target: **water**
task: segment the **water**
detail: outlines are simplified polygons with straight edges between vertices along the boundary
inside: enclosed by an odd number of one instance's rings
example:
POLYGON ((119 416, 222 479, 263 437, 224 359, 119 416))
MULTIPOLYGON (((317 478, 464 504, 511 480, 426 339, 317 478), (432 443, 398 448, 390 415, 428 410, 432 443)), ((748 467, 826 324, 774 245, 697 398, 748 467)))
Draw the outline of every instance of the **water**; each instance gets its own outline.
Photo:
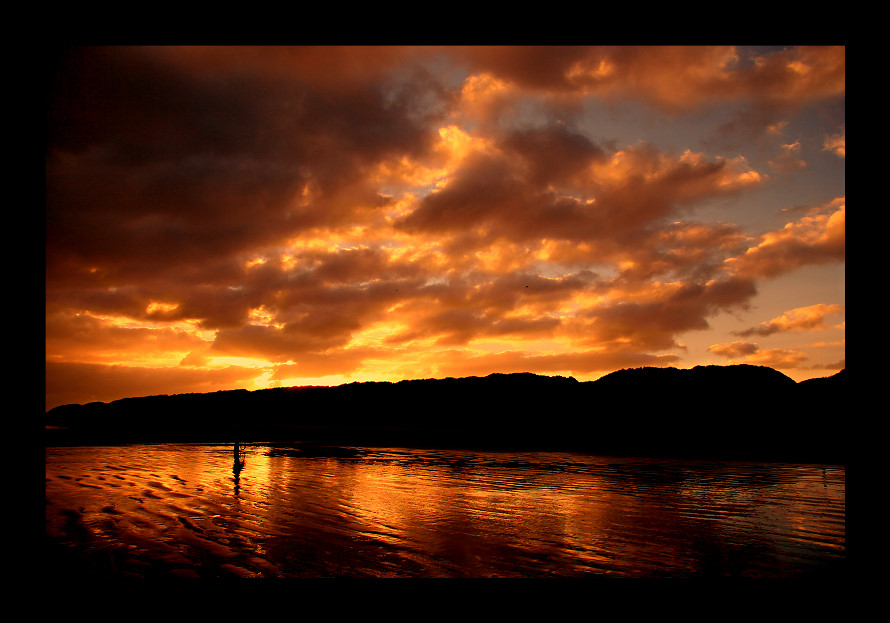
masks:
POLYGON ((180 444, 46 448, 46 529, 53 573, 110 577, 281 578, 326 577, 711 577, 720 576, 770 578, 827 577, 845 570, 845 471, 843 466, 618 458, 568 453, 529 453, 360 448, 354 457, 308 457, 262 445, 248 446, 243 469, 234 469, 231 446, 180 444))

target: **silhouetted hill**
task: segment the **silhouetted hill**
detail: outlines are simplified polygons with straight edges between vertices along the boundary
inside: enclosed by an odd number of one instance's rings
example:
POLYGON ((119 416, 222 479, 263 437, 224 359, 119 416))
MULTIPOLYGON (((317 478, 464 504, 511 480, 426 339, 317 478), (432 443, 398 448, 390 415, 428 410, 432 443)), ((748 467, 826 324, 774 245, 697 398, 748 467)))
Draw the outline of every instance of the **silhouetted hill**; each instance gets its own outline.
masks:
POLYGON ((229 442, 233 441, 306 442, 347 445, 407 445, 544 450, 572 450, 616 454, 844 461, 846 454, 840 409, 847 390, 844 371, 830 378, 797 383, 770 367, 742 366, 700 366, 687 370, 672 368, 642 368, 621 370, 584 384, 573 378, 540 376, 528 373, 387 382, 352 383, 333 387, 302 387, 154 396, 57 407, 46 413, 46 425, 61 428, 47 431, 47 443, 107 443, 188 441, 229 442))
POLYGON ((604 439, 596 449, 622 454, 637 453, 644 455, 668 454, 706 457, 777 458, 845 460, 847 450, 843 422, 843 402, 846 397, 846 377, 843 371, 823 382, 798 383, 776 370, 762 366, 739 365, 735 366, 698 366, 692 369, 658 368, 627 369, 612 373, 587 384, 588 399, 615 416, 588 420, 584 437, 604 439))

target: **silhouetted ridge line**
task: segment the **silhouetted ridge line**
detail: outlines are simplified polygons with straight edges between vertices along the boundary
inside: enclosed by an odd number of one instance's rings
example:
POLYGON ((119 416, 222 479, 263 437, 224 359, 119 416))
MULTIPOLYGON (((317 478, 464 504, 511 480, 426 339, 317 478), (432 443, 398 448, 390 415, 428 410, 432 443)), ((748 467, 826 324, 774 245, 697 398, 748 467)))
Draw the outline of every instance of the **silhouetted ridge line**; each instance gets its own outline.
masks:
POLYGON ((761 366, 699 366, 689 369, 643 367, 616 371, 595 381, 579 382, 575 378, 521 373, 455 378, 351 383, 333 387, 312 386, 152 396, 53 408, 46 415, 46 425, 64 428, 48 432, 47 443, 198 442, 311 442, 333 445, 407 445, 544 450, 568 450, 615 454, 844 461, 846 452, 840 408, 846 396, 846 371, 827 378, 798 383, 776 370, 761 366))

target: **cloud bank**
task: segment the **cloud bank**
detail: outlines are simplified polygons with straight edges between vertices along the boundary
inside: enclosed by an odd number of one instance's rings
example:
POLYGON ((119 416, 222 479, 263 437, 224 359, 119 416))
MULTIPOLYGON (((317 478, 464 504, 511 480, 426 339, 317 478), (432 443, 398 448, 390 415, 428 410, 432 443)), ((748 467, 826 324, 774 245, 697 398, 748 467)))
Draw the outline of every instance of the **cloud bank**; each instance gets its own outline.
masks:
MULTIPOLYGON (((754 356, 756 351, 733 345, 689 354, 684 336, 708 331, 717 316, 756 310, 759 284, 811 267, 842 266, 845 258, 845 201, 843 185, 825 189, 818 203, 785 222, 774 221, 784 205, 760 208, 765 193, 812 166, 770 167, 770 159, 791 153, 797 162, 828 160, 843 173, 845 65, 844 49, 628 48, 95 47, 65 50, 52 76, 46 165, 47 405, 139 395, 298 383, 453 376, 518 371, 596 376, 624 366, 693 364, 706 353, 754 356), (643 130, 631 137, 609 126, 590 127, 591 110, 611 115, 627 101, 667 127, 699 120, 708 138, 723 137, 743 119, 760 139, 750 152, 714 151, 707 140, 669 148, 643 130), (799 112, 833 111, 832 123, 809 129, 793 151, 788 136, 775 136, 770 154, 762 146, 771 129, 796 127, 799 112), (714 209, 752 204, 772 226, 753 228, 714 209)), ((843 302, 819 301, 735 334, 741 337, 817 329, 843 302)), ((808 359, 802 352, 781 365, 796 368, 808 359)))

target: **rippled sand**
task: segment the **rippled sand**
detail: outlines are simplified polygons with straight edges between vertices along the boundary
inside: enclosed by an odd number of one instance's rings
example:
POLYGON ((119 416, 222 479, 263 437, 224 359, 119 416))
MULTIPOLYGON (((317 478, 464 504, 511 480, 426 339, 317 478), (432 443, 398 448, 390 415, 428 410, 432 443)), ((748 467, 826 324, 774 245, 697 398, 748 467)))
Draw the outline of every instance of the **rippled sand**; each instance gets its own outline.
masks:
POLYGON ((260 446, 249 448, 242 470, 234 469, 231 447, 192 445, 46 449, 46 533, 50 544, 49 573, 61 577, 81 576, 159 578, 422 577, 585 577, 589 576, 674 577, 723 575, 753 577, 795 577, 843 570, 845 559, 845 475, 842 467, 665 462, 544 453, 486 453, 382 449, 314 456, 260 446))

